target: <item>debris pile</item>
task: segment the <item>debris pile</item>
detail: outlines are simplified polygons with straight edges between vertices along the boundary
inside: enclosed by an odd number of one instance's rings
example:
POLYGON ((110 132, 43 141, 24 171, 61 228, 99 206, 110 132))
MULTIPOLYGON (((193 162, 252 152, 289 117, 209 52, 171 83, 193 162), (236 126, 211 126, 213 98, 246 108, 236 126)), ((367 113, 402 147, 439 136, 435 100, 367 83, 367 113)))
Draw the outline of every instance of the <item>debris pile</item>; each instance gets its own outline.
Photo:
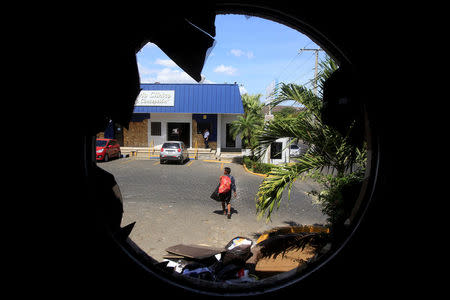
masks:
POLYGON ((182 275, 209 281, 232 283, 236 284, 254 282, 267 277, 297 268, 316 257, 316 249, 308 246, 302 250, 298 250, 289 251, 282 256, 268 257, 261 256, 261 250, 263 246, 262 240, 266 240, 268 236, 258 240, 256 244, 250 239, 245 237, 236 237, 229 242, 224 248, 216 248, 205 245, 189 245, 179 244, 166 249, 167 255, 163 256, 164 261, 158 264, 162 268, 169 273, 173 272, 182 275))
POLYGON ((229 242, 224 248, 216 248, 203 245, 187 245, 181 244, 170 247, 165 250, 169 253, 164 256, 164 261, 159 265, 166 269, 183 275, 211 281, 244 282, 251 282, 257 280, 254 276, 251 276, 249 268, 246 261, 253 255, 251 249, 254 244, 252 240, 242 237, 236 237, 229 242))

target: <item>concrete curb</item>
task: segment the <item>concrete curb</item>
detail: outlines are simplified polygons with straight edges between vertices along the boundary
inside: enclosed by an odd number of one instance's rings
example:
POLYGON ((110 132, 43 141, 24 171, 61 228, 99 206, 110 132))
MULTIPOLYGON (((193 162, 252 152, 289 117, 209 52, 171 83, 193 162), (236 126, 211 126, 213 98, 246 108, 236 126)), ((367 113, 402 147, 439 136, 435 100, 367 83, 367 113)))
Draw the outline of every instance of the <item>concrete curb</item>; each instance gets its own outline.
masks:
POLYGON ((267 177, 269 175, 265 174, 255 173, 248 170, 244 162, 243 164, 244 170, 249 173, 255 175, 263 177, 267 177))

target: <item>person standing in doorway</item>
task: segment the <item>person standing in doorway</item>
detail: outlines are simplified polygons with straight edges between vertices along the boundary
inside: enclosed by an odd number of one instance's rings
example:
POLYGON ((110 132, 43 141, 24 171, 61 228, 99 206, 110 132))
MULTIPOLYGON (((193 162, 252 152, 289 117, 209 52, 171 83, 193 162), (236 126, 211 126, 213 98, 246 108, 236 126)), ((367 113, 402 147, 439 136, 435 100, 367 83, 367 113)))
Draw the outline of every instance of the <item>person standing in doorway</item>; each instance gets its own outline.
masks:
POLYGON ((209 146, 208 142, 209 136, 210 134, 208 129, 205 129, 203 136, 205 145, 205 148, 209 148, 209 146))
POLYGON ((219 190, 219 198, 222 204, 223 214, 227 215, 228 219, 231 219, 231 193, 233 192, 235 199, 237 195, 236 192, 236 185, 234 177, 231 174, 231 170, 229 167, 225 167, 224 170, 224 175, 220 177, 219 190), (227 211, 225 208, 225 203, 227 207, 227 211))

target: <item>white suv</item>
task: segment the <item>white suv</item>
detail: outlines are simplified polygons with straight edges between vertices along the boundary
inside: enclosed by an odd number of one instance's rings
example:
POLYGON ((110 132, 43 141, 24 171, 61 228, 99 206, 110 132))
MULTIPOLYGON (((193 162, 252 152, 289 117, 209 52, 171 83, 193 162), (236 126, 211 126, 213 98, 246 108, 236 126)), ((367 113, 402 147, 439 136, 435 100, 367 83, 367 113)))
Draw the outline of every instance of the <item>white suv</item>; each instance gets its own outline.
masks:
POLYGON ((186 147, 184 143, 180 141, 166 141, 162 146, 160 152, 160 163, 162 164, 167 162, 168 161, 175 161, 181 164, 186 161, 189 160, 189 154, 186 147))
POLYGON ((301 150, 299 146, 294 144, 290 145, 290 157, 299 157, 301 154, 301 150))

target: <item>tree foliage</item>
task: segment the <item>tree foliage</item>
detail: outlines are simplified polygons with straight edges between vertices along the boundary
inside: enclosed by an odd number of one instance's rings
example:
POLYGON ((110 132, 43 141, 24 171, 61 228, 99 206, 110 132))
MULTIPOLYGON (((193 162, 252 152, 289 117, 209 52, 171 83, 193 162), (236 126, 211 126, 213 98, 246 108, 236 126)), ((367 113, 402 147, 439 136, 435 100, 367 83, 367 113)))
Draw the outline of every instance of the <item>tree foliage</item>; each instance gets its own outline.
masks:
MULTIPOLYGON (((337 69, 337 65, 330 59, 321 63, 321 69, 319 81, 319 92, 317 96, 309 89, 304 86, 291 83, 287 84, 281 83, 278 87, 277 95, 270 105, 275 106, 287 101, 294 101, 304 106, 305 110, 295 117, 290 116, 283 118, 277 118, 265 124, 264 128, 258 131, 257 139, 259 143, 255 154, 262 156, 270 144, 279 138, 284 137, 300 140, 309 145, 308 151, 293 164, 286 164, 273 167, 268 176, 261 184, 256 198, 257 213, 260 218, 266 215, 266 219, 270 220, 272 212, 281 205, 283 192, 287 189, 289 198, 292 185, 298 177, 315 174, 314 178, 322 183, 326 182, 325 177, 331 173, 331 179, 327 182, 333 182, 333 178, 343 179, 334 182, 345 183, 346 176, 355 177, 361 181, 365 164, 366 154, 365 147, 356 147, 350 143, 348 137, 354 126, 349 126, 347 135, 343 135, 333 128, 323 123, 319 113, 322 107, 321 91, 325 80, 337 69)), ((321 193, 328 196, 318 197, 323 205, 325 213, 330 216, 329 220, 333 222, 338 219, 332 216, 341 210, 342 205, 335 205, 339 193, 346 184, 336 184, 327 187, 328 193, 321 193)))
POLYGON ((260 101, 261 94, 253 95, 244 94, 241 96, 242 100, 244 109, 244 115, 238 117, 238 119, 232 122, 231 130, 230 132, 234 139, 240 134, 243 144, 243 146, 249 148, 253 148, 257 145, 256 132, 261 129, 264 121, 262 111, 263 105, 260 101))

